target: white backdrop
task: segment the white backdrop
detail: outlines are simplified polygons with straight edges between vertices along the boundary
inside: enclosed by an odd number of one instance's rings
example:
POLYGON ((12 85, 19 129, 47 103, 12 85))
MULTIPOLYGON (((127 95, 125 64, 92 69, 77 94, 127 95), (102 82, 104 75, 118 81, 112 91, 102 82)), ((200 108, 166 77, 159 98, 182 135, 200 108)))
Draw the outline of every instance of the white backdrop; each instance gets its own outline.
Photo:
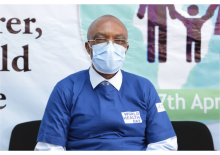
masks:
MULTIPOLYGON (((53 88, 58 81, 75 72, 88 68, 91 63, 90 59, 84 47, 84 43, 82 39, 78 15, 78 5, 0 5, 0 18, 6 18, 6 22, 0 22, 0 46, 7 44, 8 50, 8 69, 11 71, 0 71, 0 92, 6 96, 6 100, 0 100, 0 106, 7 104, 5 108, 0 110, 0 150, 8 150, 11 133, 12 130, 17 124, 29 121, 38 120, 42 119, 45 107, 50 94, 53 88), (16 56, 23 55, 23 45, 28 45, 29 49, 29 68, 32 71, 24 72, 18 72, 13 69, 11 65, 12 61, 16 56), (17 30, 21 29, 20 33, 14 34, 9 33, 6 27, 6 23, 10 18, 16 18, 20 19, 21 23, 20 25, 12 25, 13 30, 17 30), (34 34, 23 34, 25 28, 24 19, 29 18, 36 18, 36 23, 30 23, 30 31, 34 34), (39 34, 34 30, 39 27, 42 31, 42 37, 35 39, 39 34)), ((23 67, 23 61, 21 57, 18 61, 18 67, 22 69, 23 67)), ((0 53, 0 61, 2 61, 2 53, 0 53)), ((2 62, 0 62, 0 68, 2 68, 2 62)))

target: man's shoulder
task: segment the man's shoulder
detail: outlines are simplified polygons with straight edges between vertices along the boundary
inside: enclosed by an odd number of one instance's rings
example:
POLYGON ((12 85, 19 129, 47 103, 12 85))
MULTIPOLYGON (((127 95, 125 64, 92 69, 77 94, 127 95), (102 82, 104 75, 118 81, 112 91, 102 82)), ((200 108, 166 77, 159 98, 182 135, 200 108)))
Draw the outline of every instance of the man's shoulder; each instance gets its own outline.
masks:
POLYGON ((69 75, 58 82, 58 83, 55 85, 61 89, 71 88, 77 83, 84 82, 86 78, 86 75, 88 71, 88 69, 84 70, 82 70, 69 75))
POLYGON ((130 81, 131 82, 132 81, 137 82, 144 83, 152 85, 152 83, 150 82, 151 81, 146 78, 132 73, 122 70, 121 71, 124 77, 130 81))

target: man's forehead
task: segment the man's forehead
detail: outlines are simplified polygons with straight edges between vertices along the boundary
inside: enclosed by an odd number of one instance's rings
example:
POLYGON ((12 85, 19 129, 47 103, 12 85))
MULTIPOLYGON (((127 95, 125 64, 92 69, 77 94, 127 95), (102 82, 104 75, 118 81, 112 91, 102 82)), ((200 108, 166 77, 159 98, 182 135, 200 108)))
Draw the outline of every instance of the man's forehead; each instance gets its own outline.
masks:
POLYGON ((108 17, 103 16, 94 21, 90 26, 88 30, 87 38, 90 39, 92 39, 90 38, 95 36, 93 35, 108 35, 123 36, 127 38, 127 30, 123 23, 120 20, 113 16, 106 16, 108 17))
POLYGON ((127 37, 125 33, 117 32, 103 32, 99 31, 95 33, 90 34, 92 35, 91 36, 93 39, 99 37, 110 37, 108 36, 119 37, 125 39, 127 38, 125 37, 127 37))

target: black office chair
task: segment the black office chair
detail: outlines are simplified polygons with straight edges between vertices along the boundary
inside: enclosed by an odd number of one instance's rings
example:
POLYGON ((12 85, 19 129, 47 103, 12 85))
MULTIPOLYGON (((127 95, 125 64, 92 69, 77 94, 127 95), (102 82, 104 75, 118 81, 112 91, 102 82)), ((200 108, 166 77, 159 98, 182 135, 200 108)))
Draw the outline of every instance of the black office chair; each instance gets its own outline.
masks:
POLYGON ((22 123, 15 126, 12 132, 9 147, 9 151, 16 150, 28 151, 32 150, 33 151, 36 145, 36 143, 38 132, 40 125, 41 121, 40 120, 38 121, 34 121, 22 123))
MULTIPOLYGON (((214 150, 214 147, 212 137, 208 128, 203 124, 198 122, 190 121, 171 121, 172 124, 177 136, 178 146, 178 150, 214 150)), ((10 141, 9 150, 34 150, 36 143, 38 132, 40 125, 41 121, 31 121, 33 122, 28 122, 16 125, 12 132, 10 141)))
POLYGON ((178 148, 178 150, 211 150, 215 151, 214 150, 213 140, 210 132, 206 125, 202 123, 193 121, 171 121, 172 124, 177 136, 178 148))

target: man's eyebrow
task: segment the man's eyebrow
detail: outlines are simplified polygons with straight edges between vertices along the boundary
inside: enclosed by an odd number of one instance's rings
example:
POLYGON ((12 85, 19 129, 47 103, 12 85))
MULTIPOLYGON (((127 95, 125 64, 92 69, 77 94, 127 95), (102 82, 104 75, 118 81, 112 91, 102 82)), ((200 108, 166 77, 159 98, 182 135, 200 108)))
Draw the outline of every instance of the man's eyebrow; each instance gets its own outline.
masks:
POLYGON ((121 37, 125 38, 125 35, 123 34, 116 34, 115 37, 121 37))
POLYGON ((97 32, 97 34, 96 32, 93 38, 93 39, 97 37, 99 35, 106 36, 106 34, 102 32, 97 32))

